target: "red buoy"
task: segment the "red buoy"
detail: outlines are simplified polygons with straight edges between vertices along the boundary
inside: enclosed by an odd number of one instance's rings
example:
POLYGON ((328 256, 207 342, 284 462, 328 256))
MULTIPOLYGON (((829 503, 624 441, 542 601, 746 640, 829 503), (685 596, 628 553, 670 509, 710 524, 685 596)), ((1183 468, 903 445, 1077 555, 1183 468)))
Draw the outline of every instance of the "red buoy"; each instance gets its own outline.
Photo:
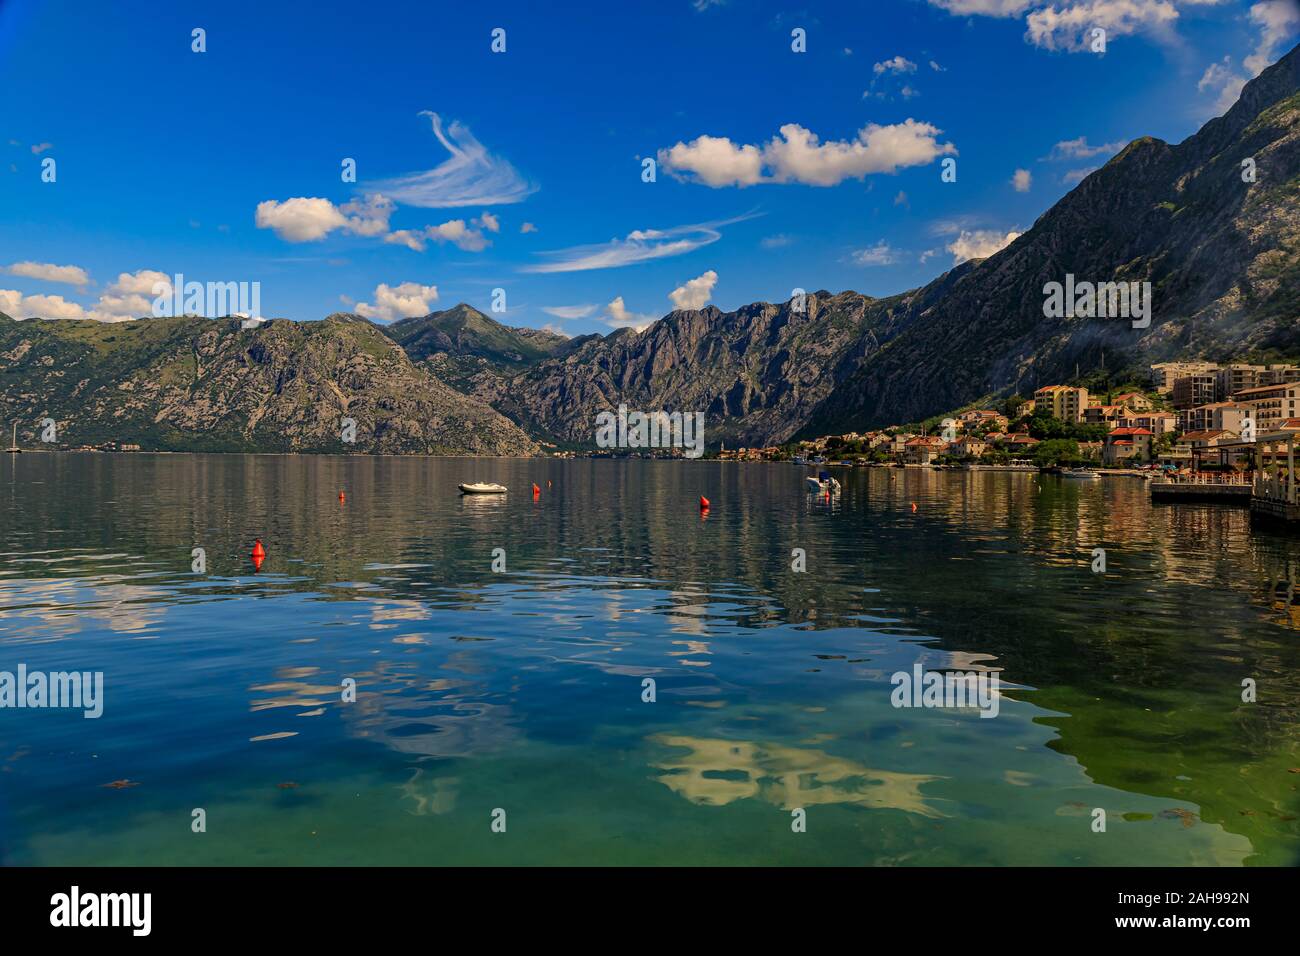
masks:
POLYGON ((538 498, 540 495, 540 488, 536 483, 532 483, 532 492, 534 499, 538 498))
POLYGON ((265 558, 266 553, 260 538, 256 539, 252 551, 252 556, 255 558, 265 558))
POLYGON ((345 492, 341 489, 338 495, 338 499, 341 503, 345 501, 345 492))
POLYGON ((710 507, 710 501, 705 497, 701 495, 699 499, 699 506, 702 511, 707 511, 710 507))
POLYGON ((911 510, 914 514, 917 510, 917 506, 915 502, 911 502, 911 510))

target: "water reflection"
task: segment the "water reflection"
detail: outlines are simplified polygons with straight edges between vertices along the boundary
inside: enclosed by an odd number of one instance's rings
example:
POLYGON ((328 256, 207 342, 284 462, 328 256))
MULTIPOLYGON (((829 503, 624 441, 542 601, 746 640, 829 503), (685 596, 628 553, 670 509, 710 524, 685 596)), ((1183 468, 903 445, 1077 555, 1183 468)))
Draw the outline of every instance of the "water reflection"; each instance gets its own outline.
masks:
MULTIPOLYGON (((489 801, 556 802, 574 845, 582 844, 595 786, 609 828, 652 849, 680 840, 681 815, 712 810, 712 825, 744 844, 752 808, 895 811, 950 827, 934 841, 881 814, 874 845, 817 844, 816 862, 927 860, 956 843, 988 862, 1147 861, 1294 862, 1300 855, 1296 815, 1300 693, 1296 539, 1251 526, 1246 511, 1213 506, 1151 506, 1141 482, 1113 478, 1085 485, 1032 475, 837 469, 845 489, 828 505, 803 495, 801 468, 710 463, 468 461, 307 457, 31 455, 1 463, 0 646, 7 661, 105 670, 109 705, 102 721, 0 720, 0 748, 11 827, 4 858, 30 862, 121 859, 122 847, 216 780, 247 795, 269 794, 291 766, 315 788, 243 799, 250 829, 266 814, 336 805, 344 830, 360 787, 368 814, 459 819, 489 801), (920 660, 928 667, 999 670, 1011 691, 995 721, 889 708, 889 675, 920 660), (1134 814, 1124 840, 1098 846, 1068 808, 1076 803, 1134 814), (1008 825, 1048 828, 1053 836, 1030 861, 1003 846, 1008 825), (542 495, 459 496, 454 489, 460 480, 492 480, 542 495), (98 786, 111 778, 141 782, 109 805, 98 786), (259 536, 269 552, 259 575, 249 574, 248 547, 259 536), (74 821, 94 818, 99 836, 73 839, 74 821), (208 574, 190 572, 191 548, 207 550, 208 574), (1258 682, 1259 703, 1240 701, 1242 677, 1258 682), (657 703, 641 701, 643 678, 658 681, 657 703), (1107 573, 1091 572, 1091 551, 1107 550, 1107 573), (791 571, 791 549, 806 551, 808 572, 791 571), (343 680, 356 680, 355 703, 340 699, 343 680), (506 551, 506 572, 492 572, 493 549, 506 551), (699 521, 699 495, 711 498, 709 521, 699 521)), ((179 851, 145 842, 160 862, 179 851)), ((362 839, 354 854, 386 852, 362 839)), ((412 838, 393 823, 394 847, 412 838)))

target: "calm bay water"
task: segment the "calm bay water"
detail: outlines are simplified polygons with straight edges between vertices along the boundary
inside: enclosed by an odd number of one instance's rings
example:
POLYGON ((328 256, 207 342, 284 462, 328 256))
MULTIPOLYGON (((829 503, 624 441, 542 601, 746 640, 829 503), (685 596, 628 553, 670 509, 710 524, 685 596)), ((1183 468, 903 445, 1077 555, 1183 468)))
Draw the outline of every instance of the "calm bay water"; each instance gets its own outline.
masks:
POLYGON ((677 462, 446 460, 333 457, 25 454, 0 461, 0 669, 104 671, 104 716, 88 721, 79 711, 0 709, 0 860, 9 864, 827 864, 1296 865, 1300 858, 1300 611, 1291 603, 1300 573, 1300 538, 1251 527, 1247 512, 1218 506, 1151 506, 1142 482, 888 469, 838 470, 845 494, 831 505, 805 497, 799 466, 677 462), (891 707, 889 676, 920 661, 928 668, 1000 669, 1005 688, 999 714, 891 707), (505 498, 460 498, 457 482, 499 480, 512 488, 505 498), (247 555, 256 536, 268 552, 257 574, 247 555), (1106 548, 1107 573, 1091 572, 1092 548, 1106 548), (792 809, 807 810, 807 833, 791 833, 792 809), (191 572, 193 547, 206 549, 207 574, 191 572), (791 572, 791 549, 807 551, 807 573, 791 572), (1241 702, 1242 679, 1257 681, 1258 702, 1241 702), (641 702, 643 677, 657 681, 657 702, 641 702), (207 833, 191 832, 192 809, 206 810, 207 833), (356 702, 340 700, 345 677, 357 681, 356 702), (1107 832, 1091 831, 1096 807, 1107 810, 1107 832), (505 549, 506 572, 492 573, 493 548, 505 549), (506 810, 506 833, 490 830, 495 808, 506 810), (700 493, 713 500, 706 520, 696 510, 700 493))

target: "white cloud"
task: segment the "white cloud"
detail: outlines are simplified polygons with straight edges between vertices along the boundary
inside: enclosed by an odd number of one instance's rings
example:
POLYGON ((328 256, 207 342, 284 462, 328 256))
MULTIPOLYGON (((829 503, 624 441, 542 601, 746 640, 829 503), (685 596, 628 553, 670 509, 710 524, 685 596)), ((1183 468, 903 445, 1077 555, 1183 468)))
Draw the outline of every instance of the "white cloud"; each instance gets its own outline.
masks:
POLYGON ((84 307, 77 303, 69 301, 58 295, 41 295, 27 296, 16 290, 0 289, 0 312, 16 319, 40 318, 53 319, 81 319, 86 317, 84 307))
POLYGON ((692 310, 702 308, 709 300, 718 278, 716 271, 710 269, 698 277, 688 281, 671 292, 668 297, 677 310, 692 310))
POLYGON ((1013 231, 1004 234, 996 230, 981 230, 969 231, 963 230, 953 242, 947 245, 946 250, 954 255, 953 266, 967 260, 987 258, 1013 242, 1021 233, 1013 231))
POLYGON ((692 173, 708 186, 716 187, 731 185, 749 186, 763 181, 763 151, 752 145, 734 145, 729 138, 701 135, 688 145, 680 142, 668 150, 660 150, 658 154, 659 161, 668 171, 680 174, 684 171, 692 173))
POLYGON ((530 222, 524 222, 519 230, 521 234, 533 233, 538 231, 536 226, 530 222))
POLYGON ((1142 32, 1168 39, 1180 14, 1171 0, 1081 0, 1060 7, 1050 6, 1030 12, 1026 19, 1026 38, 1032 43, 1047 49, 1080 52, 1090 50, 1093 28, 1106 30, 1107 39, 1142 32))
POLYGON ((914 73, 918 66, 913 62, 900 55, 896 55, 893 58, 873 64, 873 73, 878 76, 887 73, 914 73))
MULTIPOLYGON (((1004 18, 1025 16, 1025 41, 1047 49, 1079 52, 1091 50, 1093 28, 1105 29, 1108 41, 1123 35, 1147 34, 1163 42, 1173 42, 1180 7, 1201 7, 1218 5, 1224 0, 928 0, 930 5, 960 16, 974 15, 1004 18)), ((1295 0, 1265 0, 1265 2, 1283 4, 1295 0)))
POLYGON ((1225 56, 1223 62, 1212 64, 1206 69, 1198 83, 1198 91, 1202 93, 1209 91, 1215 93, 1215 101, 1211 108, 1214 115, 1220 115, 1228 111, 1235 103, 1248 80, 1243 76, 1235 72, 1231 65, 1231 58, 1225 56))
POLYGON ((789 236, 785 234, 776 234, 771 236, 765 237, 759 242, 763 249, 775 249, 784 247, 792 244, 794 240, 789 236))
POLYGON ((656 321, 656 316, 631 312, 625 306, 623 298, 618 296, 606 306, 606 324, 617 328, 622 327, 629 327, 641 331, 656 321))
POLYGON ((89 277, 84 269, 74 266, 61 266, 53 264, 24 261, 4 267, 3 271, 13 275, 70 285, 83 288, 89 284, 89 277))
POLYGON ((574 247, 542 253, 556 261, 521 267, 521 271, 528 273, 556 273, 621 267, 641 262, 680 255, 710 244, 721 238, 720 227, 751 218, 753 213, 731 219, 662 229, 635 230, 623 239, 612 239, 608 243, 574 247))
POLYGON ((520 202, 536 191, 537 187, 526 181, 509 162, 488 152, 463 124, 453 120, 444 133, 441 119, 437 113, 425 111, 419 114, 430 118, 434 135, 451 156, 433 169, 385 180, 373 185, 372 189, 405 205, 427 208, 502 205, 520 202))
POLYGON ((336 207, 330 200, 316 197, 296 197, 283 201, 269 200, 259 203, 256 208, 255 221, 257 228, 270 228, 283 240, 296 243, 323 240, 331 231, 339 230, 363 236, 383 235, 388 229, 388 221, 393 209, 393 202, 382 196, 376 195, 336 207))
POLYGON ((1011 180, 1014 189, 1018 192, 1028 192, 1032 185, 1032 175, 1030 171, 1026 169, 1016 169, 1011 180))
POLYGON ((34 155, 38 155, 43 152, 53 148, 53 144, 46 142, 33 145, 29 148, 34 155))
POLYGON ((116 282, 107 287, 87 316, 98 321, 112 322, 129 320, 152 315, 154 301, 161 295, 169 300, 173 292, 172 278, 161 271, 142 269, 132 273, 120 273, 116 282))
POLYGON ((133 273, 120 273, 116 282, 108 287, 107 292, 126 295, 135 294, 147 294, 152 296, 158 294, 170 295, 172 290, 172 278, 166 274, 155 270, 138 270, 133 273), (161 289, 158 293, 154 292, 155 287, 165 286, 165 290, 161 289))
POLYGON ((1249 12, 1251 21, 1261 28, 1260 41, 1254 53, 1244 59, 1243 64, 1252 76, 1256 76, 1274 61, 1276 48, 1300 30, 1300 5, 1294 0, 1266 0, 1251 6, 1249 12))
POLYGON ((861 266, 881 266, 892 265, 898 261, 898 252, 882 239, 873 246, 855 251, 850 255, 854 264, 861 266))
POLYGON ((599 307, 594 305, 554 306, 542 307, 542 311, 555 317, 566 320, 571 320, 585 318, 596 312, 599 307))
POLYGON ((483 211, 475 222, 482 228, 484 228, 494 233, 500 233, 500 228, 499 219, 489 211, 483 211))
POLYGON ((782 125, 779 135, 761 146, 734 143, 726 137, 700 136, 689 144, 680 142, 668 150, 658 150, 659 164, 679 178, 691 178, 715 188, 733 185, 743 187, 762 183, 798 183, 817 186, 833 186, 853 177, 860 180, 873 173, 892 173, 901 167, 923 165, 942 155, 958 152, 951 143, 941 144, 936 139, 942 131, 930 124, 909 119, 900 124, 886 125, 869 124, 861 129, 854 140, 820 142, 817 136, 798 124, 782 125))
POLYGON ((465 251, 476 252, 481 251, 491 244, 479 229, 473 227, 481 221, 475 219, 472 224, 468 224, 462 219, 456 219, 434 226, 428 226, 420 230, 396 230, 383 238, 386 243, 405 245, 414 251, 421 252, 425 250, 427 241, 433 241, 439 243, 450 243, 465 251))
POLYGON ((154 299, 161 294, 171 299, 172 279, 163 273, 152 270, 139 270, 133 273, 121 273, 117 281, 107 287, 92 307, 88 307, 57 295, 26 296, 14 290, 0 290, 0 311, 17 318, 84 319, 106 322, 120 322, 152 315, 154 299))
POLYGON ((1214 93, 1215 99, 1209 110, 1214 116, 1224 114, 1237 102, 1246 83, 1265 69, 1275 59, 1277 47, 1300 30, 1300 4, 1293 0, 1264 0, 1249 7, 1249 18, 1260 30, 1259 41, 1253 53, 1243 59, 1244 74, 1236 69, 1230 56, 1225 56, 1222 60, 1207 67, 1197 84, 1198 93, 1214 93))
POLYGON ((414 282, 404 282, 392 288, 386 284, 379 284, 374 291, 375 305, 360 301, 355 308, 355 312, 364 317, 379 321, 390 322, 402 318, 423 316, 432 311, 431 304, 439 298, 436 286, 424 286, 414 282))
POLYGON ((928 62, 931 69, 937 72, 946 72, 946 68, 943 67, 936 61, 932 59, 928 62))

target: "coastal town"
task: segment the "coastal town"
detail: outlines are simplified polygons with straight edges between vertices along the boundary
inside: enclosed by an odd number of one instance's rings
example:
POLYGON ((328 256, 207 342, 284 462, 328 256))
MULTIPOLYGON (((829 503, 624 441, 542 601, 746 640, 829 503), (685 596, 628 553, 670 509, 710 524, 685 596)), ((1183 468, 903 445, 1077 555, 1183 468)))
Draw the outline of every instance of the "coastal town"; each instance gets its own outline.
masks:
POLYGON ((1049 385, 1036 389, 1030 399, 1015 395, 991 407, 967 408, 920 423, 823 437, 780 446, 722 449, 718 455, 722 460, 755 461, 804 460, 856 464, 1009 468, 1022 469, 1077 465, 1115 469, 1139 468, 1171 472, 1244 471, 1249 467, 1251 449, 1257 439, 1300 434, 1300 367, 1289 364, 1254 365, 1201 362, 1167 362, 1150 366, 1150 383, 1093 393, 1085 386, 1049 385))

